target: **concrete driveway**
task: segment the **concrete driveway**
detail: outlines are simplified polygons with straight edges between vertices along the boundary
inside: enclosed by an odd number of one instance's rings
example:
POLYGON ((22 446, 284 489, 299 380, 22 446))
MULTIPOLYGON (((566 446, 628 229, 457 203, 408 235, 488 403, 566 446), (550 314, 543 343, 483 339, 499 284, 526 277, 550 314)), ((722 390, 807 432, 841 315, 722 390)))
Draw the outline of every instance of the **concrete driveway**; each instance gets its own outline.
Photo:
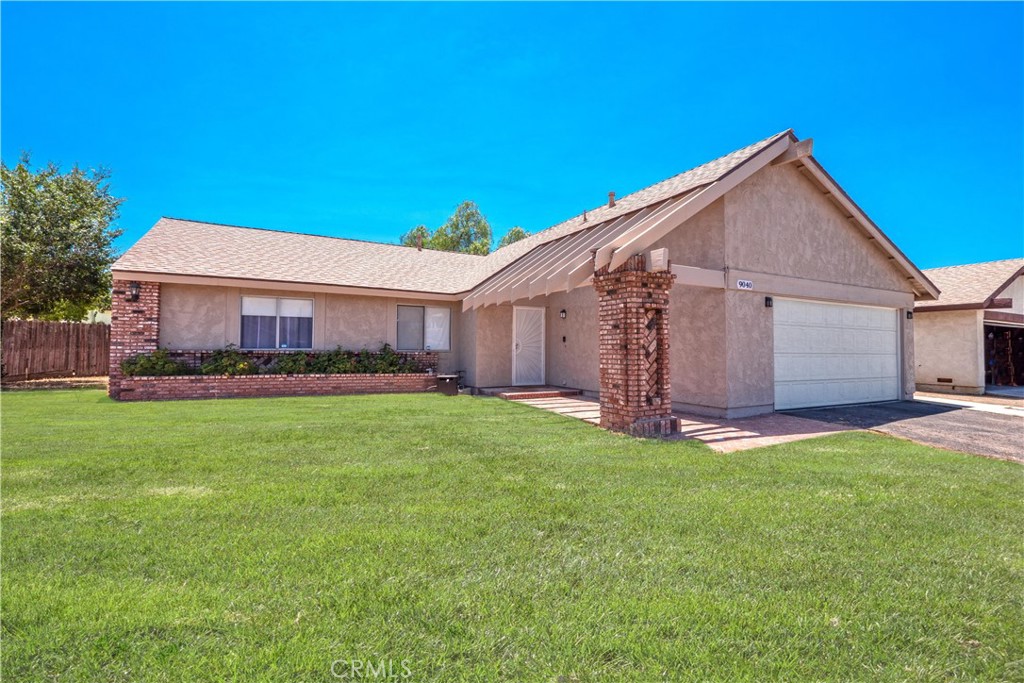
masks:
POLYGON ((902 401, 898 402, 790 411, 792 415, 849 427, 872 430, 951 450, 1020 462, 1024 463, 1024 410, 1019 416, 1006 409, 999 411, 988 409, 921 401, 902 401))

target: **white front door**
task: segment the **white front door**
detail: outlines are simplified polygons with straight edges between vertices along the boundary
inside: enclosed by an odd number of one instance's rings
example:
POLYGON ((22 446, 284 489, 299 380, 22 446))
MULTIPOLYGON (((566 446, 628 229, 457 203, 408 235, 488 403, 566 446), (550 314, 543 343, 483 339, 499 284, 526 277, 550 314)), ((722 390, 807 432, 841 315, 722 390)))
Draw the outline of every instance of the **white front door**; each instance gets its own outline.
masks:
POLYGON ((545 355, 544 351, 545 329, 545 308, 517 307, 513 311, 513 380, 515 385, 543 385, 545 380, 545 355))
POLYGON ((900 363, 898 314, 896 309, 824 303, 775 297, 774 302, 774 361, 776 410, 868 402, 898 400, 900 395, 900 363))

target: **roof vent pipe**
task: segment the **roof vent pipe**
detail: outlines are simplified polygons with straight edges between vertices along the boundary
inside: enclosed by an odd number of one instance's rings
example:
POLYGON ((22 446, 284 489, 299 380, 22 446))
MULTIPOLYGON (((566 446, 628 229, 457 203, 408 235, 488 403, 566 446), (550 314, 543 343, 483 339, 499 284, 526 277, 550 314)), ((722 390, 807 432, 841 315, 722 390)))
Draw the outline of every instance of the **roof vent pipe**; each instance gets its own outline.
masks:
POLYGON ((615 205, 615 192, 613 191, 608 193, 609 199, 608 207, 612 209, 615 205))
POLYGON ((586 210, 583 211, 582 222, 587 222, 588 219, 586 210))

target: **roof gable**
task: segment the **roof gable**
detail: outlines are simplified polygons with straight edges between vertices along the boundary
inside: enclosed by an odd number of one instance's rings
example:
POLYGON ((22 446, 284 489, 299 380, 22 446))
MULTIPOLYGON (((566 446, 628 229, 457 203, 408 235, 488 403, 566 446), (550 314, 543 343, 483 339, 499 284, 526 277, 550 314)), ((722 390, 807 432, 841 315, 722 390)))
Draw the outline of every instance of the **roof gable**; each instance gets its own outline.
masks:
POLYGON ((482 257, 379 243, 163 218, 114 264, 113 269, 127 276, 132 273, 311 284, 406 292, 463 295, 479 304, 481 290, 494 290, 494 281, 531 262, 543 265, 542 275, 555 283, 543 284, 543 291, 559 291, 565 282, 578 282, 582 259, 589 260, 597 252, 590 265, 615 267, 633 253, 639 253, 764 166, 775 161, 797 161, 817 179, 851 219, 856 221, 903 270, 921 297, 937 296, 938 290, 852 202, 810 155, 810 140, 801 142, 788 130, 620 198, 613 206, 598 207, 482 257), (600 236, 598 241, 585 236, 575 245, 549 246, 583 233, 600 236), (580 253, 571 253, 575 247, 587 249, 580 253))
POLYGON ((925 274, 941 289, 941 295, 936 301, 920 302, 914 308, 924 310, 980 309, 988 307, 994 299, 1024 273, 1024 258, 1002 260, 937 268, 925 270, 925 274))

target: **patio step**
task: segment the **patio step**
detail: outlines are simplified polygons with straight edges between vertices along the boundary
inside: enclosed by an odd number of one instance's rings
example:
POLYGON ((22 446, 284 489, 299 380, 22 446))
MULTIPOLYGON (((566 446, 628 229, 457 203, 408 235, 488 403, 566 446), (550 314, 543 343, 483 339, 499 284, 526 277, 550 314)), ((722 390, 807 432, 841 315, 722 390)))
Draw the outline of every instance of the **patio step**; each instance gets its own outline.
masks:
POLYGON ((503 399, 513 401, 573 397, 578 396, 582 393, 578 390, 568 389, 539 389, 537 390, 517 390, 500 392, 496 395, 503 399))

